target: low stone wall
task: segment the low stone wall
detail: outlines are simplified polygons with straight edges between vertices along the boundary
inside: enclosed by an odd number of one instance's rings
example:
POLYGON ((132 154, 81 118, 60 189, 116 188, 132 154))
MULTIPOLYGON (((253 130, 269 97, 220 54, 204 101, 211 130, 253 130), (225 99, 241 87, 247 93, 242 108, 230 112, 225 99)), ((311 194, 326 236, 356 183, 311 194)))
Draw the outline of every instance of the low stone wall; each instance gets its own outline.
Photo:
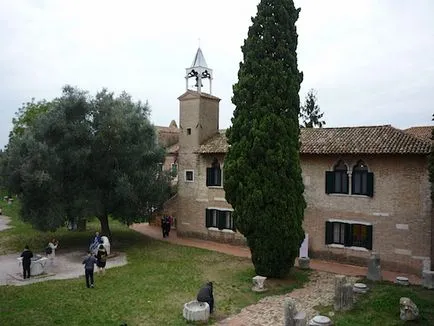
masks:
POLYGON ((223 243, 241 246, 246 246, 246 240, 241 234, 237 233, 228 233, 220 231, 207 231, 207 233, 196 232, 188 231, 180 231, 178 228, 177 233, 178 237, 193 238, 204 240, 214 241, 219 243, 223 243))
MULTIPOLYGON (((347 254, 337 254, 327 250, 321 251, 317 251, 309 250, 309 256, 312 258, 321 260, 332 261, 341 263, 367 267, 370 253, 368 253, 366 258, 362 257, 358 257, 347 254)), ((385 260, 383 256, 382 257, 380 253, 381 266, 382 270, 385 270, 398 272, 412 274, 420 276, 422 272, 422 260, 411 259, 411 262, 407 262, 404 260, 400 262, 394 262, 385 260)))

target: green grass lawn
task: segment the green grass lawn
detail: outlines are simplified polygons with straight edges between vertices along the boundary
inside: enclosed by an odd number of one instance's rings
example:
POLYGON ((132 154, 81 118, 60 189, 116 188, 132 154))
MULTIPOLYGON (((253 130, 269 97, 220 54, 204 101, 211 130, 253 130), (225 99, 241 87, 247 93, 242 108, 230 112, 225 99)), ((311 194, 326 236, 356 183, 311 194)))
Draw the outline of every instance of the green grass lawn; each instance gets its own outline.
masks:
MULTIPOLYGON (((114 251, 125 251, 129 262, 126 266, 108 269, 105 275, 95 275, 95 289, 86 289, 84 277, 78 279, 49 281, 23 286, 0 286, 0 325, 120 325, 123 321, 130 325, 187 325, 182 316, 182 308, 184 303, 194 299, 200 285, 207 280, 212 280, 214 284, 216 311, 210 323, 238 312, 242 307, 254 303, 266 295, 285 293, 302 284, 308 279, 308 273, 296 270, 285 280, 270 280, 270 290, 265 294, 259 294, 251 291, 252 278, 255 274, 250 260, 201 249, 172 245, 162 241, 153 240, 112 221, 111 225, 114 239, 112 246, 114 251)), ((21 251, 27 242, 35 252, 37 247, 42 251, 50 237, 54 236, 60 240, 59 255, 65 250, 86 250, 87 243, 99 224, 89 223, 87 232, 74 232, 63 230, 53 233, 39 233, 17 219, 18 203, 3 208, 4 214, 13 217, 12 224, 15 228, 1 232, 0 239, 0 246, 2 253, 21 251)))
MULTIPOLYGON (((338 312, 332 317, 335 326, 355 326, 353 325, 368 326, 377 325, 381 326, 404 325, 425 325, 430 326, 434 325, 434 291, 424 289, 420 286, 408 286, 410 287, 399 286, 389 282, 379 282, 375 283, 364 279, 364 282, 369 286, 370 290, 367 294, 363 295, 355 305, 354 309, 348 312, 338 312), (419 321, 409 322, 405 322, 400 320, 399 298, 408 297, 418 306, 420 317, 419 321)), ((330 311, 333 311, 333 307, 319 307, 319 311, 324 315, 328 315, 330 311)))

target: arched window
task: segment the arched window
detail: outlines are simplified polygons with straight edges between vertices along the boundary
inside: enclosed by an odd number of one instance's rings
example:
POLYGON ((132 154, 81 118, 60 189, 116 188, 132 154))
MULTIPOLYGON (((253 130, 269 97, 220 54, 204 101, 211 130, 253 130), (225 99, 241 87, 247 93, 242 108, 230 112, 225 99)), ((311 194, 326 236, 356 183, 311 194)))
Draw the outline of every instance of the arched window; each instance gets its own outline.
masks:
POLYGON ((326 193, 335 193, 348 194, 349 192, 347 167, 344 162, 341 160, 334 166, 333 171, 326 171, 326 193))
POLYGON ((222 185, 221 178, 222 180, 221 174, 221 170, 220 165, 217 159, 215 157, 210 168, 207 168, 206 185, 209 186, 220 186, 222 185))
POLYGON ((352 194, 359 195, 366 195, 372 197, 373 193, 373 174, 369 172, 367 167, 365 163, 361 160, 353 167, 352 174, 352 194))

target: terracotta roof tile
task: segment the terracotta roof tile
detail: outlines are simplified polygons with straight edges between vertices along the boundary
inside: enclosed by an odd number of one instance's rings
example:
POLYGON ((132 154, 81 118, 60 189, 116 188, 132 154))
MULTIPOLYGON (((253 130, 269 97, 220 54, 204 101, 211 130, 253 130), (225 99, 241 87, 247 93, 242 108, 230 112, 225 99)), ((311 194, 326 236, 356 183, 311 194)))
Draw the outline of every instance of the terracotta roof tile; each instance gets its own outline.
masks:
POLYGON ((431 140, 431 135, 433 127, 434 126, 418 126, 416 127, 412 127, 404 130, 405 132, 410 134, 421 139, 427 140, 431 140))
MULTIPOLYGON (((431 142, 420 139, 410 134, 389 125, 383 126, 352 127, 332 128, 303 128, 300 135, 301 145, 300 152, 304 154, 427 154, 430 152, 431 142)), ((228 149, 227 141, 224 133, 220 132, 200 146, 198 153, 225 153, 228 149)))

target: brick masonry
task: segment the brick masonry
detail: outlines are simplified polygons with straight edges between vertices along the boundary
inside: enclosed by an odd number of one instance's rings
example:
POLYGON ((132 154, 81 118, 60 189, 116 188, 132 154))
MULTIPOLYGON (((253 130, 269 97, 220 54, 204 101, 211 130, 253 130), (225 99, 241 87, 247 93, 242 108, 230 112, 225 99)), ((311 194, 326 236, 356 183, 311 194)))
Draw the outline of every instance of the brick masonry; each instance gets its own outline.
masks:
MULTIPOLYGON (((368 223, 373 225, 373 250, 380 254, 382 264, 386 269, 421 274, 423 262, 433 258, 431 249, 432 233, 432 224, 430 190, 427 161, 427 156, 407 154, 403 155, 382 154, 368 155, 315 155, 301 154, 301 160, 307 205, 304 221, 305 232, 309 234, 309 253, 311 257, 323 258, 365 265, 371 252, 363 248, 338 248, 325 244, 325 223, 328 219, 368 223), (340 158, 347 164, 349 171, 361 159, 374 174, 374 197, 354 195, 325 194, 325 172, 331 170, 340 158)), ((226 231, 210 230, 205 227, 205 210, 210 207, 215 208, 232 209, 226 201, 223 187, 206 187, 206 168, 210 166, 215 157, 223 168, 224 162, 224 154, 197 154, 198 146, 218 132, 218 99, 187 94, 180 97, 180 129, 178 163, 178 198, 164 208, 173 212, 177 220, 177 231, 179 236, 202 238, 223 242, 244 244, 246 239, 240 234, 226 231), (185 170, 194 170, 194 181, 190 182, 185 180, 185 170), (192 132, 188 135, 187 128, 192 132)))

